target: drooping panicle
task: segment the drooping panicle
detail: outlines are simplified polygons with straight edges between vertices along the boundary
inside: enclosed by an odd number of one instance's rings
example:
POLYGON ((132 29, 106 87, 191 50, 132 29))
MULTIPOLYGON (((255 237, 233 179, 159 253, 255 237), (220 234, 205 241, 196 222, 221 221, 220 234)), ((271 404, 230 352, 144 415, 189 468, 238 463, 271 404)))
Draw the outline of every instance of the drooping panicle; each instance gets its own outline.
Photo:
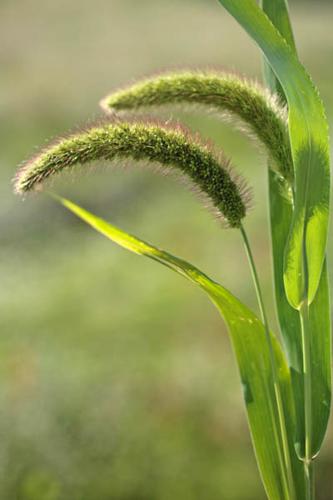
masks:
POLYGON ((19 170, 15 182, 16 193, 22 193, 32 190, 57 173, 79 164, 83 165, 96 160, 120 160, 124 159, 143 160, 156 163, 170 170, 174 168, 189 177, 197 188, 206 195, 231 227, 237 227, 246 213, 246 198, 243 186, 232 176, 229 165, 229 161, 222 155, 215 155, 208 146, 200 143, 187 132, 182 129, 154 123, 124 122, 117 121, 91 127, 83 131, 59 140, 45 149, 37 156, 28 162, 19 170))
POLYGON ((286 109, 280 104, 277 97, 257 84, 230 74, 203 72, 183 72, 155 76, 113 93, 105 97, 101 102, 101 106, 106 112, 135 110, 157 106, 177 104, 203 106, 215 111, 230 114, 239 118, 246 127, 265 147, 272 159, 276 169, 287 181, 291 182, 293 178, 293 167, 287 125, 287 116, 286 109))

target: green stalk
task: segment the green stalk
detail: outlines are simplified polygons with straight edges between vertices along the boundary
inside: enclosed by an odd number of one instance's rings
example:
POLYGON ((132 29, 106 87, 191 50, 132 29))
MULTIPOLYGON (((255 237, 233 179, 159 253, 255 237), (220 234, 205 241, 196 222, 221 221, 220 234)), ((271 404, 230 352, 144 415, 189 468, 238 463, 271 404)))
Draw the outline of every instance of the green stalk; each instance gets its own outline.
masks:
POLYGON ((312 480, 313 473, 312 468, 312 392, 311 369, 311 353, 310 336, 309 313, 309 308, 307 299, 305 299, 299 311, 301 323, 302 340, 303 360, 304 392, 304 404, 305 426, 305 445, 304 470, 306 489, 306 500, 311 500, 314 498, 312 480))
MULTIPOLYGON (((282 443, 283 455, 283 459, 280 453, 280 461, 284 487, 287 499, 296 499, 294 482, 293 479, 290 454, 286 427, 286 423, 280 386, 278 376, 274 353, 267 315, 264 303, 259 279, 249 240, 243 226, 241 224, 240 229, 252 276, 256 292, 259 308, 264 326, 272 370, 274 391, 279 421, 279 433, 275 430, 276 434, 279 434, 279 444, 282 443)), ((274 417, 272 422, 275 422, 274 417)))
MULTIPOLYGON (((305 430, 304 457, 303 461, 304 465, 304 473, 306 493, 306 500, 313 500, 314 496, 312 461, 312 381, 311 358, 311 333, 309 319, 309 273, 306 242, 306 229, 303 233, 302 246, 302 271, 304 282, 304 293, 303 300, 299 309, 299 313, 301 326, 302 344, 303 371, 304 389, 304 420, 305 430)), ((308 193, 310 188, 310 181, 308 171, 305 179, 306 193, 308 193)), ((306 216, 308 211, 307 206, 305 210, 306 216)))

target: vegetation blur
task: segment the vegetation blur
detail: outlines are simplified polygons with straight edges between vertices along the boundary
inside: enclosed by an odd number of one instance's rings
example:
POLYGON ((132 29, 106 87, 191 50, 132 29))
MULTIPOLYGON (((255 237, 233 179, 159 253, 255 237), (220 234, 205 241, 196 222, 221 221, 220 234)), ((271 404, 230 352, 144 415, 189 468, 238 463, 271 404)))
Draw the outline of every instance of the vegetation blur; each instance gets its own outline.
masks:
MULTIPOLYGON (((221 319, 203 294, 166 270, 115 247, 44 196, 29 197, 23 202, 12 194, 11 179, 21 159, 30 156, 32 149, 81 121, 82 126, 101 117, 97 105, 100 97, 128 82, 170 68, 214 68, 228 70, 261 79, 260 54, 250 39, 215 0, 153 1, 116 0, 77 1, 3 0, 0 7, 1 108, 0 189, 0 332, 1 379, 0 406, 0 498, 4 500, 217 500, 264 500, 250 441, 235 360, 221 319)), ((96 163, 95 175, 84 178, 68 175, 57 181, 57 191, 127 230, 182 256, 216 277, 247 304, 257 310, 256 300, 249 272, 238 272, 248 268, 239 234, 231 230, 217 231, 218 224, 191 194, 174 180, 137 167, 107 168, 96 163)), ((194 112, 181 115, 188 126, 224 148, 253 187, 254 203, 247 223, 270 311, 271 323, 276 325, 270 274, 265 157, 251 142, 214 118, 198 118, 194 112)), ((332 67, 333 41, 331 30, 333 7, 330 2, 289 1, 300 57, 315 79, 327 107, 329 121, 333 121, 332 67)), ((333 500, 333 425, 317 465, 318 499, 333 500)))

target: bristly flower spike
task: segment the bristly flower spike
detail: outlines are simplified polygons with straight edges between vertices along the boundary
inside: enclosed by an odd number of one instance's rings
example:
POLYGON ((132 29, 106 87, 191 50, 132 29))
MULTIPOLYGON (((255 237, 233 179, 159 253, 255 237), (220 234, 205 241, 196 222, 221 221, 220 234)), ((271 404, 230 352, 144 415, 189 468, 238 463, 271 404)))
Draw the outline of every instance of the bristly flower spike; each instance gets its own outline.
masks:
POLYGON ((173 167, 190 178, 194 184, 204 195, 208 197, 230 227, 240 227, 241 221, 246 216, 246 193, 243 187, 231 173, 228 159, 221 155, 217 156, 205 145, 200 143, 187 132, 178 127, 174 128, 154 123, 130 122, 115 121, 92 127, 59 140, 45 149, 38 155, 23 165, 15 179, 15 192, 22 194, 32 190, 57 173, 79 164, 83 165, 99 159, 112 160, 121 160, 125 159, 142 160, 156 163, 168 170, 173 167))
POLYGON ((220 113, 227 113, 240 119, 246 127, 265 147, 273 161, 273 165, 280 175, 291 184, 293 179, 293 166, 287 126, 287 113, 285 108, 279 104, 278 97, 261 87, 257 84, 231 74, 204 72, 182 72, 155 76, 113 93, 105 97, 100 103, 103 110, 107 112, 136 110, 158 106, 179 104, 201 106, 220 113))

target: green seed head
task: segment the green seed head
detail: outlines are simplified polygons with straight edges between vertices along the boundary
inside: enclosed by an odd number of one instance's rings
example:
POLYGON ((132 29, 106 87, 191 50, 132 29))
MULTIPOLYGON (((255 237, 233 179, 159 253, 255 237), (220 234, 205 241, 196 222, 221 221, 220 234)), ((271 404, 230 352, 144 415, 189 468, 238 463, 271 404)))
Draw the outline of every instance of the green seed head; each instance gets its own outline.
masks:
POLYGON ((240 225, 242 219, 246 214, 246 191, 240 182, 232 176, 229 163, 222 155, 216 156, 207 146, 200 143, 187 132, 182 129, 154 123, 126 122, 111 122, 103 125, 95 126, 81 132, 59 140, 45 149, 37 156, 28 161, 19 171, 15 180, 15 191, 21 194, 32 190, 57 173, 79 164, 84 165, 96 160, 120 160, 124 159, 143 160, 156 163, 168 170, 176 169, 191 179, 197 189, 210 199, 212 203, 229 226, 236 227, 240 225))
POLYGON ((240 78, 234 75, 197 72, 180 73, 161 75, 139 82, 126 89, 110 94, 101 101, 102 107, 106 112, 136 110, 149 107, 175 104, 190 105, 199 105, 218 112, 222 112, 240 118, 247 130, 263 144, 271 157, 276 170, 288 181, 292 183, 293 175, 293 167, 287 125, 287 116, 286 109, 279 105, 278 98, 256 84, 240 78))

